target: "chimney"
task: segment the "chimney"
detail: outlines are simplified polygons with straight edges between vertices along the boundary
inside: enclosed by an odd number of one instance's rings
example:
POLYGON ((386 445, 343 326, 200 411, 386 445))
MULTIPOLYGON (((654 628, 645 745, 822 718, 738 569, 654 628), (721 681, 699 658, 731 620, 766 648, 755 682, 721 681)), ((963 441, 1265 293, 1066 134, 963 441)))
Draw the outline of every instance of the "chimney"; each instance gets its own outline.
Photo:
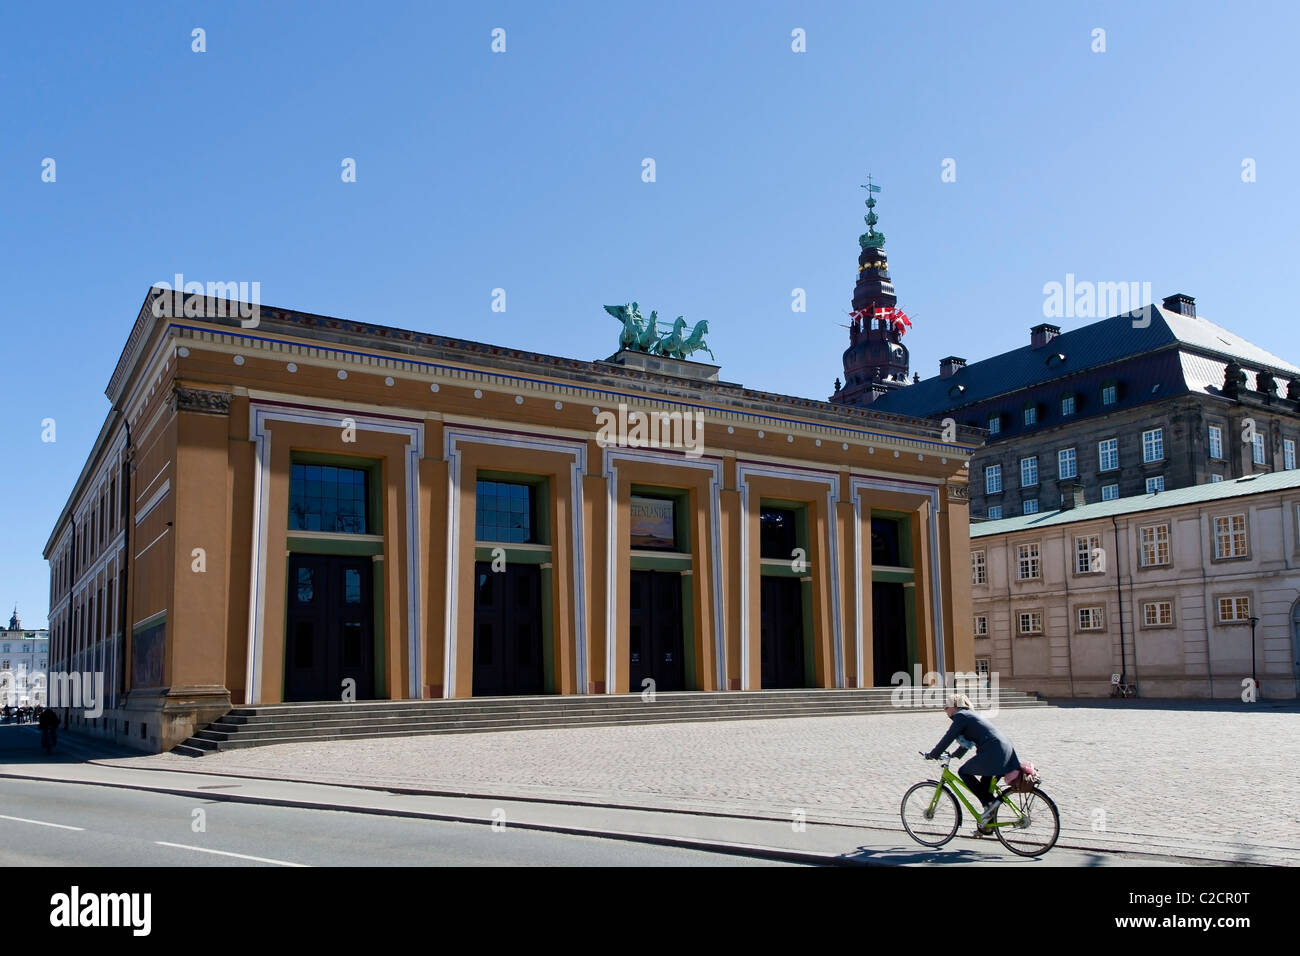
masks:
POLYGON ((945 379, 954 376, 958 370, 965 367, 967 363, 964 358, 954 356, 950 356, 940 360, 940 377, 945 379))
POLYGON ((1085 491, 1082 483, 1074 480, 1068 480, 1060 483, 1061 501, 1060 511, 1070 510, 1085 505, 1085 491))
POLYGON ((1185 294, 1179 293, 1164 298, 1162 302, 1163 308, 1169 311, 1191 317, 1196 317, 1195 302, 1194 298, 1185 294))
POLYGON ((1044 323, 1031 328, 1031 348, 1036 349, 1043 347, 1060 335, 1060 328, 1052 324, 1044 323))

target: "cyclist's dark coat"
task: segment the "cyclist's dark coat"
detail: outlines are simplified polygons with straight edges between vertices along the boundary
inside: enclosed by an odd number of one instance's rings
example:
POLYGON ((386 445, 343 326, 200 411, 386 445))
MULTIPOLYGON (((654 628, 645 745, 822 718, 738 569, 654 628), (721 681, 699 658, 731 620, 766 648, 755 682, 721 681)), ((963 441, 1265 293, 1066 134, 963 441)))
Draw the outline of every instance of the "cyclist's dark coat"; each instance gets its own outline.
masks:
POLYGON ((961 767, 963 773, 985 776, 995 775, 1000 776, 1020 767, 1020 761, 1010 741, 1004 736, 988 721, 973 711, 966 709, 960 709, 954 713, 948 732, 929 755, 937 759, 943 750, 960 736, 971 742, 977 748, 977 755, 961 767))

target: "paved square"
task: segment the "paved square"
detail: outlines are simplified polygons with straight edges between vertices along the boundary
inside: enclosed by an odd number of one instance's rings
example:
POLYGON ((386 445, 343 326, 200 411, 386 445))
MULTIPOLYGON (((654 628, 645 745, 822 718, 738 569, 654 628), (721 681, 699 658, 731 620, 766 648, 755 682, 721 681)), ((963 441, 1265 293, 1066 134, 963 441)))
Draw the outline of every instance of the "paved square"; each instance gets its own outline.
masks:
MULTIPOLYGON (((124 765, 378 786, 399 786, 500 796, 554 797, 608 804, 791 818, 798 809, 810 820, 901 829, 897 807, 906 788, 938 770, 917 754, 937 744, 949 723, 940 711, 880 715, 501 732, 280 745, 226 752, 197 759, 166 754, 110 762, 124 765)), ((993 719, 1014 743, 1021 758, 1037 763, 1062 816, 1061 846, 1124 849, 1225 860, 1300 864, 1300 802, 1294 788, 1300 756, 1300 715, 1295 708, 1153 705, 1141 707, 1066 707, 1000 711, 993 719)))

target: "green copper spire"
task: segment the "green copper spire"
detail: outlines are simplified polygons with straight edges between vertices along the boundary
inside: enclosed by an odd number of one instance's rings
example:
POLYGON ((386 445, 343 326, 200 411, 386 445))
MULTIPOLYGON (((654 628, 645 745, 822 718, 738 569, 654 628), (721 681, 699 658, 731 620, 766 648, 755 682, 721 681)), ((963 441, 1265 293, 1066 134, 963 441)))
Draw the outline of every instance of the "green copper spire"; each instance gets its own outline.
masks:
POLYGON ((866 202, 868 213, 864 220, 869 230, 859 237, 860 247, 864 250, 883 247, 885 240, 884 234, 875 231, 874 226, 879 222, 874 212, 876 201, 873 194, 879 192, 882 187, 872 184, 870 174, 866 185, 860 186, 868 191, 868 198, 866 202))

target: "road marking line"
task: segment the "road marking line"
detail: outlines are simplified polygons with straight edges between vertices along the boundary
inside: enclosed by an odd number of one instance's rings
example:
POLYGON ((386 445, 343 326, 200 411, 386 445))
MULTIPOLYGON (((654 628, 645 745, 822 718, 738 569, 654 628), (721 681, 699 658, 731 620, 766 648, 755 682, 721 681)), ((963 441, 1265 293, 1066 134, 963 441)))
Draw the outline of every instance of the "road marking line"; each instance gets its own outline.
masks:
POLYGON ((9 820, 28 823, 50 827, 76 831, 84 831, 85 828, 41 821, 11 816, 0 815, 0 819, 9 820))
POLYGON ((308 867, 308 864, 295 863, 225 851, 160 841, 153 841, 158 845, 179 848, 255 861, 290 867, 308 867))

